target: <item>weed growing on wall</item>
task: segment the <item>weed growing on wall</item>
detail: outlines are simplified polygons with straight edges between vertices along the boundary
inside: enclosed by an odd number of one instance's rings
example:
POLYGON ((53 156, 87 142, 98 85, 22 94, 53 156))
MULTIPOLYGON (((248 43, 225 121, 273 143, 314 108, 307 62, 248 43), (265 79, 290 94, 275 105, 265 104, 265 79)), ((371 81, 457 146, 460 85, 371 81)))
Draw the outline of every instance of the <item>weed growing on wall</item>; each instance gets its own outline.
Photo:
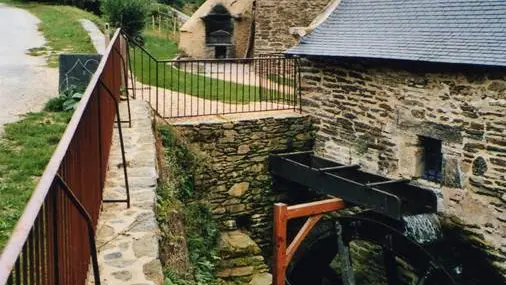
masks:
POLYGON ((165 285, 172 285, 215 284, 215 265, 217 258, 219 230, 208 207, 199 200, 200 195, 195 191, 193 174, 203 163, 202 158, 190 150, 186 143, 178 136, 176 132, 167 125, 158 126, 158 133, 163 149, 162 182, 158 188, 158 221, 162 231, 162 256, 168 256, 163 259, 165 275, 165 285), (188 260, 191 266, 191 274, 180 265, 184 263, 184 257, 188 260), (180 248, 169 254, 163 254, 169 247, 180 248), (168 260, 170 255, 173 259, 174 255, 179 256, 179 260, 168 260), (181 231, 184 236, 183 241, 180 236, 181 231), (185 250, 180 247, 185 246, 185 250))

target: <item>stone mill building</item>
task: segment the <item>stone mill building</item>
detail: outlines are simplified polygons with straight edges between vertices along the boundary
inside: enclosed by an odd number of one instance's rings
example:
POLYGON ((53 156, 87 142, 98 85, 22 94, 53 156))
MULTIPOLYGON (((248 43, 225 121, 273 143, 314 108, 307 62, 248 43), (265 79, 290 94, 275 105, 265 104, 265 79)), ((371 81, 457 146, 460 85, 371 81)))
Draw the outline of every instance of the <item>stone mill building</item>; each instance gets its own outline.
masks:
POLYGON ((181 28, 179 47, 184 55, 194 58, 244 58, 271 53, 280 53, 297 43, 297 27, 308 27, 315 17, 321 13, 329 3, 329 0, 314 0, 310 1, 302 0, 207 0, 181 28))
POLYGON ((434 189, 441 197, 439 210, 465 231, 473 242, 485 252, 493 265, 506 277, 506 17, 506 2, 473 0, 446 1, 430 0, 404 1, 386 1, 342 0, 335 10, 286 54, 303 58, 302 105, 304 112, 311 114, 317 121, 315 150, 321 155, 343 163, 357 164, 376 173, 395 178, 407 178, 434 189))

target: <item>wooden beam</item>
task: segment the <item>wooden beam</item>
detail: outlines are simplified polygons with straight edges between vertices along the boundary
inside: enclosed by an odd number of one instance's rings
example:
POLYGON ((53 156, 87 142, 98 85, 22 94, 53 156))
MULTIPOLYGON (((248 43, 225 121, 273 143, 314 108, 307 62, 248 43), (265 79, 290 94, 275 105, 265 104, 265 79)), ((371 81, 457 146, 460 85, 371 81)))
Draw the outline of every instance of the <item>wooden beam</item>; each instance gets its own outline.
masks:
POLYGON ((273 232, 274 244, 273 285, 285 285, 286 275, 286 268, 293 257, 296 251, 311 230, 318 222, 322 217, 323 214, 345 208, 344 200, 335 198, 326 200, 297 205, 291 206, 290 207, 283 203, 276 203, 274 206, 274 227, 273 232), (295 238, 287 249, 287 226, 288 220, 300 217, 309 217, 305 224, 297 234, 295 238))
POLYGON ((332 199, 308 203, 296 205, 288 207, 288 219, 318 215, 338 210, 345 208, 345 204, 343 200, 336 198, 332 199))
POLYGON ((286 273, 286 245, 287 225, 288 217, 287 213, 288 205, 281 203, 276 203, 274 206, 274 240, 275 244, 274 251, 274 260, 273 281, 272 285, 285 285, 286 273))
POLYGON ((316 170, 320 172, 326 172, 340 170, 355 169, 359 169, 361 165, 355 164, 352 165, 336 166, 331 167, 317 168, 316 170))
POLYGON ((287 267, 295 253, 301 244, 303 240, 304 240, 311 230, 318 222, 322 217, 322 215, 319 215, 315 216, 309 217, 294 239, 290 244, 287 250, 286 255, 286 265, 287 267))

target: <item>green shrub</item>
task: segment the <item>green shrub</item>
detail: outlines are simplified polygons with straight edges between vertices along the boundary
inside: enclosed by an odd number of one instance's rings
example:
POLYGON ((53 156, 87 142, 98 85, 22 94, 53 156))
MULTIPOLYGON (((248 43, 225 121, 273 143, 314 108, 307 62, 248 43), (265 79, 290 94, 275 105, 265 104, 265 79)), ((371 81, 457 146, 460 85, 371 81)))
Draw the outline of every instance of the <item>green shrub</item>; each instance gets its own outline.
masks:
POLYGON ((101 9, 104 15, 111 25, 115 27, 120 27, 129 35, 133 37, 140 35, 146 24, 146 21, 149 15, 152 1, 148 0, 104 0, 101 5, 101 9))
POLYGON ((169 222, 168 213, 174 212, 177 205, 181 205, 181 210, 184 215, 184 221, 189 260, 193 270, 190 277, 181 275, 169 270, 165 269, 165 285, 188 285, 201 284, 212 285, 216 283, 214 275, 218 258, 218 246, 219 230, 217 222, 213 219, 212 214, 208 207, 200 201, 205 200, 195 191, 193 175, 199 167, 205 164, 203 158, 190 149, 186 141, 180 137, 174 129, 167 125, 159 125, 158 130, 164 150, 164 168, 168 172, 163 175, 165 181, 158 187, 157 216, 162 232, 162 239, 167 238, 164 225, 169 222), (178 201, 172 201, 175 197, 178 201))
POLYGON ((187 205, 184 209, 186 228, 187 226, 187 235, 188 249, 190 256, 190 261, 194 268, 194 277, 198 284, 215 284, 215 264, 218 259, 218 245, 219 231, 217 223, 214 220, 208 207, 200 203, 193 203, 187 205))
MULTIPOLYGON (((185 2, 184 0, 162 0, 158 2, 172 6, 176 8, 182 8, 184 6, 185 2)), ((186 2, 192 2, 187 0, 186 2)))
POLYGON ((187 202, 199 198, 194 189, 194 179, 193 174, 200 162, 198 157, 193 152, 189 150, 185 142, 178 138, 174 130, 167 126, 159 126, 159 132, 165 152, 166 159, 169 165, 173 166, 171 170, 172 172, 171 178, 174 180, 174 184, 177 185, 174 194, 177 199, 183 202, 187 202))
POLYGON ((50 99, 46 104, 44 108, 45 111, 52 112, 73 111, 75 110, 83 95, 83 89, 75 86, 71 86, 65 90, 57 97, 50 99))

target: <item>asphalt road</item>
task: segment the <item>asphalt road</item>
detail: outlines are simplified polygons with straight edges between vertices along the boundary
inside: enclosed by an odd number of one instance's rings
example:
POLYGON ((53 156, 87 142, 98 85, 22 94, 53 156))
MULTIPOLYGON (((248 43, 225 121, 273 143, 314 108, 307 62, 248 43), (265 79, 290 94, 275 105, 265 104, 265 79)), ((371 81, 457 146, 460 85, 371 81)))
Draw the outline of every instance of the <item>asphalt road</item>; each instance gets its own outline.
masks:
POLYGON ((37 24, 39 20, 31 14, 24 10, 9 7, 0 3, 0 134, 2 131, 2 126, 6 123, 16 121, 19 116, 28 112, 37 111, 41 110, 48 98, 53 97, 57 95, 58 75, 58 70, 54 68, 49 68, 45 66, 46 62, 44 57, 36 57, 27 55, 27 50, 31 48, 43 46, 45 41, 42 35, 37 29, 37 24))

